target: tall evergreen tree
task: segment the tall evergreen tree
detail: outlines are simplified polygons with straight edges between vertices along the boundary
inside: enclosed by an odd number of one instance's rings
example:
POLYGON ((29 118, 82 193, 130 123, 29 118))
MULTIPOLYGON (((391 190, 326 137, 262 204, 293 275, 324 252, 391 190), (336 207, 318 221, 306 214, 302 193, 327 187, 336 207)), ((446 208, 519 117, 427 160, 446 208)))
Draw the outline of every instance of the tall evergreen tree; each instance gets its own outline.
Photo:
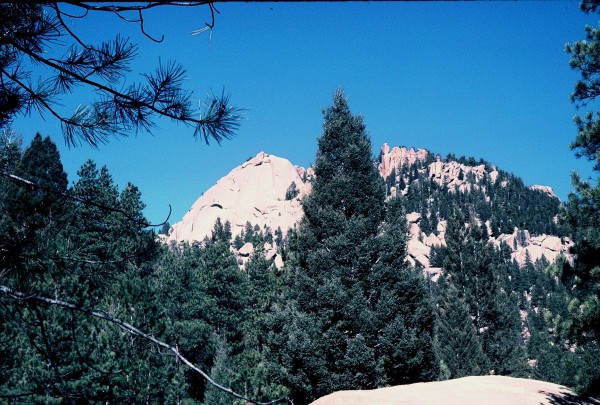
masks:
POLYGON ((65 200, 56 194, 45 191, 41 188, 53 190, 59 193, 67 193, 67 176, 64 171, 56 145, 47 137, 43 140, 40 134, 36 134, 29 147, 24 150, 17 163, 16 159, 17 155, 13 145, 8 144, 4 150, 7 168, 12 166, 13 174, 30 181, 40 187, 29 187, 19 183, 3 180, 1 193, 2 215, 0 219, 1 242, 3 259, 3 267, 11 267, 12 276, 22 275, 21 282, 28 283, 35 274, 39 275, 43 268, 34 264, 36 257, 47 259, 57 250, 57 235, 60 231, 62 217, 65 213, 65 200))
MULTIPOLYGON (((569 306, 574 319, 571 337, 577 341, 583 357, 592 358, 597 357, 600 352, 600 214, 600 179, 596 179, 595 183, 584 181, 575 173, 572 179, 576 192, 571 193, 562 213, 562 220, 572 227, 575 244, 571 252, 576 256, 573 267, 566 262, 562 270, 562 278, 575 295, 569 306)), ((586 39, 565 45, 566 51, 571 55, 570 66, 581 74, 581 79, 577 81, 570 99, 579 107, 590 107, 600 93, 600 54, 598 50, 600 43, 600 27, 586 26, 586 39)), ((577 156, 585 158, 594 163, 593 169, 597 174, 600 170, 600 112, 588 110, 583 117, 577 115, 574 120, 578 131, 575 141, 571 145, 577 156)), ((578 373, 578 389, 583 393, 600 396, 600 372, 594 363, 589 367, 582 367, 578 373)), ((583 11, 590 13, 599 13, 600 5, 596 0, 583 0, 580 6, 583 11)))
POLYGON ((436 350, 441 362, 443 362, 441 373, 445 370, 446 374, 440 374, 441 379, 454 378, 486 374, 489 369, 488 360, 482 349, 481 341, 473 324, 469 308, 456 287, 450 283, 442 275, 437 282, 437 307, 436 350))
MULTIPOLYGON (((68 194, 66 177, 55 144, 38 135, 24 152, 19 163, 15 166, 14 173, 33 182, 35 187, 23 186, 21 182, 8 185, 3 191, 2 222, 8 231, 4 236, 11 243, 9 251, 15 260, 2 262, 2 284, 32 294, 39 294, 75 303, 79 306, 105 308, 108 314, 126 319, 145 329, 160 328, 161 312, 152 292, 146 286, 142 262, 147 260, 155 248, 153 238, 146 238, 146 232, 129 219, 124 222, 111 215, 101 215, 88 204, 76 204, 63 197, 68 194), (96 239, 99 234, 105 235, 106 239, 96 239), (80 221, 73 220, 75 211, 80 221)), ((35 301, 19 301, 2 295, 2 342, 15 342, 15 347, 3 345, 1 357, 8 367, 1 369, 0 390, 2 396, 24 398, 32 402, 142 402, 147 397, 161 398, 170 375, 164 367, 164 358, 155 354, 142 341, 126 339, 120 329, 93 318, 52 305, 42 305, 35 301)), ((120 195, 112 185, 107 171, 101 176, 93 169, 74 186, 80 191, 84 182, 92 186, 96 203, 104 196, 111 196, 111 207, 117 207, 129 217, 142 219, 140 193, 131 185, 120 195)))
POLYGON ((312 193, 303 201, 304 217, 295 236, 289 242, 287 271, 288 279, 287 293, 276 307, 272 325, 271 350, 275 356, 280 379, 291 391, 291 396, 296 403, 302 403, 336 390, 354 388, 372 388, 385 385, 421 381, 433 378, 437 373, 431 342, 432 315, 423 281, 404 266, 406 226, 394 227, 401 215, 389 219, 390 227, 388 236, 380 236, 386 214, 384 182, 377 172, 371 156, 371 144, 361 117, 352 115, 343 92, 339 90, 335 94, 333 104, 324 111, 323 135, 319 139, 312 193))

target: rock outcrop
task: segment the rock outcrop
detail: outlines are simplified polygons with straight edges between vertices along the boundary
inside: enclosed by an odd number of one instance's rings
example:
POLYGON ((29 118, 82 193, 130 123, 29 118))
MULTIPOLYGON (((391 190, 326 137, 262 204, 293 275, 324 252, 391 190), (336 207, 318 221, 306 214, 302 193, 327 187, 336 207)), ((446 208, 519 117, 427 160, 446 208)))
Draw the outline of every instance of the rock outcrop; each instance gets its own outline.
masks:
POLYGON ((478 405, 489 404, 506 405, 572 404, 599 404, 594 400, 576 396, 571 390, 559 385, 542 381, 501 376, 473 376, 450 380, 435 382, 411 384, 370 390, 338 391, 314 401, 311 405, 365 405, 369 404, 388 405, 397 404, 416 405, 442 404, 455 405, 471 404, 478 405))
POLYGON ((408 149, 404 147, 395 147, 391 148, 385 142, 381 149, 380 156, 380 161, 378 168, 380 173, 383 178, 387 178, 393 169, 397 169, 407 164, 410 165, 414 164, 417 160, 421 161, 425 161, 429 153, 426 149, 418 149, 416 150, 412 148, 408 149))
POLYGON ((549 196, 554 198, 558 198, 551 187, 549 186, 537 185, 533 185, 529 187, 534 190, 538 190, 543 192, 547 194, 549 196))
POLYGON ((257 225, 262 229, 267 226, 273 231, 280 227, 284 233, 301 219, 303 213, 300 200, 310 189, 309 183, 302 182, 304 177, 312 175, 312 171, 306 171, 291 164, 288 160, 261 152, 254 157, 234 169, 203 194, 192 206, 181 221, 172 226, 166 239, 166 243, 185 241, 202 241, 206 236, 210 237, 217 218, 221 219, 222 223, 230 222, 233 236, 240 234, 248 221, 253 225, 257 225), (286 199, 286 194, 292 182, 295 183, 298 194, 291 198, 286 199))
POLYGON ((429 177, 440 186, 446 185, 450 191, 457 189, 462 192, 466 192, 471 191, 471 185, 477 186, 477 184, 483 180, 484 176, 488 175, 485 165, 470 166, 459 163, 455 161, 444 162, 438 157, 436 162, 431 163, 429 166, 429 177), (475 182, 468 181, 471 176, 475 182))
POLYGON ((522 267, 525 263, 528 254, 531 261, 534 262, 543 256, 552 263, 557 255, 561 254, 566 257, 570 257, 569 249, 572 245, 570 238, 561 238, 551 235, 547 235, 531 236, 527 230, 518 230, 516 227, 512 234, 503 234, 496 238, 491 238, 491 241, 497 246, 504 242, 513 249, 512 258, 516 260, 522 267))
MULTIPOLYGON (((261 228, 269 227, 273 231, 280 227, 284 234, 299 222, 303 214, 300 199, 311 191, 310 182, 315 176, 312 168, 305 169, 294 165, 285 159, 261 152, 237 167, 202 195, 193 205, 180 222, 174 225, 165 239, 167 243, 185 241, 202 241, 206 236, 210 237, 217 218, 230 222, 233 236, 240 234, 248 222, 261 228), (287 191, 294 182, 298 194, 291 197, 287 191)), ((487 176, 494 183, 500 173, 494 168, 483 164, 471 166, 454 161, 444 162, 439 159, 423 167, 423 173, 439 185, 446 185, 450 191, 468 192, 487 176)), ((523 266, 528 255, 533 262, 543 256, 552 263, 559 254, 567 256, 570 240, 548 235, 530 236, 528 232, 515 229, 512 234, 504 234, 490 240, 493 244, 507 243, 513 250, 513 258, 523 266)), ((421 214, 408 212, 409 235, 407 260, 412 264, 422 266, 425 273, 434 278, 439 274, 440 268, 431 267, 430 259, 431 247, 445 245, 446 221, 440 220, 434 233, 424 234, 420 226, 421 214)), ((384 143, 380 155, 379 172, 385 179, 394 170, 404 166, 427 161, 429 154, 428 150, 399 147, 391 148, 384 143)), ((246 262, 252 251, 249 247, 244 247, 235 253, 242 262, 246 262)), ((556 197, 549 186, 531 186, 532 189, 539 190, 551 196, 556 197)), ((281 258, 271 252, 279 267, 283 265, 281 258)), ((276 247, 271 247, 271 251, 276 251, 276 247)))
MULTIPOLYGON (((513 250, 511 258, 516 260, 520 266, 524 266, 528 255, 532 262, 544 257, 552 264, 560 254, 570 258, 569 249, 573 242, 568 238, 561 238, 551 235, 545 235, 531 236, 528 231, 515 228, 513 234, 501 234, 496 238, 490 237, 490 242, 497 246, 504 242, 513 250)), ((438 274, 437 269, 430 267, 430 251, 433 246, 446 246, 445 240, 446 220, 438 222, 437 233, 427 235, 421 231, 419 224, 421 217, 419 213, 413 212, 406 215, 409 227, 408 260, 411 264, 420 264, 426 273, 431 275, 438 274)))

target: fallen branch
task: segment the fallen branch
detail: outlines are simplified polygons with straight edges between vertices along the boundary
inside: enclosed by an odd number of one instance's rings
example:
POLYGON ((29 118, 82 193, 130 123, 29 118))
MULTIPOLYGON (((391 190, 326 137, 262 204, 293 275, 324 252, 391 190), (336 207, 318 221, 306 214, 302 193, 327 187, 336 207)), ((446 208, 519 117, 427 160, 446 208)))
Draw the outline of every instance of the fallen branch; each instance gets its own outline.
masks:
POLYGON ((196 366, 179 352, 178 349, 144 332, 130 324, 110 315, 103 311, 80 306, 64 301, 34 294, 28 294, 15 290, 0 284, 0 292, 13 299, 21 301, 34 301, 46 304, 54 305, 75 311, 78 311, 115 324, 132 335, 138 336, 150 341, 157 345, 170 351, 182 362, 199 374, 210 384, 218 389, 245 401, 258 405, 269 405, 283 400, 283 398, 266 402, 258 402, 219 384, 212 379, 202 370, 196 366))

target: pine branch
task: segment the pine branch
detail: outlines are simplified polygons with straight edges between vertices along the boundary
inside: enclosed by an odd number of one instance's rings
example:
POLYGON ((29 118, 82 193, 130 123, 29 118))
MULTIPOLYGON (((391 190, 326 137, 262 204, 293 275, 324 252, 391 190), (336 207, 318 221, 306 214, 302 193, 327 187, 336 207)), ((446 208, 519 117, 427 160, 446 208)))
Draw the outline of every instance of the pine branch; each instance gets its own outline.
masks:
POLYGON ((214 13, 219 11, 209 2, 154 2, 141 5, 99 5, 84 3, 68 2, 73 6, 84 9, 85 13, 79 16, 63 12, 57 3, 47 3, 54 13, 45 13, 41 5, 34 6, 26 5, 3 6, 3 12, 7 13, 4 24, 7 33, 0 41, 3 52, 2 71, 2 94, 8 109, 0 117, 1 122, 6 122, 19 112, 29 113, 35 107, 41 114, 48 112, 61 123, 67 145, 72 146, 85 142, 96 148, 114 135, 125 136, 131 131, 143 129, 149 132, 154 126, 154 117, 164 117, 194 128, 194 137, 201 136, 207 144, 211 138, 219 143, 224 139, 231 139, 239 126, 242 110, 229 105, 229 96, 213 97, 206 102, 207 109, 197 117, 193 109, 189 93, 182 88, 182 79, 186 71, 174 63, 159 67, 156 76, 146 75, 146 83, 136 83, 124 90, 118 90, 115 85, 124 78, 124 73, 129 71, 128 63, 136 54, 136 47, 120 37, 97 46, 85 44, 62 17, 84 18, 88 11, 103 11, 117 14, 128 11, 137 13, 138 18, 126 21, 138 23, 143 34, 155 42, 163 41, 149 35, 145 29, 143 11, 158 6, 192 6, 209 5, 211 13, 211 22, 206 24, 211 29, 214 25, 214 13), (64 93, 70 93, 78 86, 87 86, 100 93, 100 99, 92 102, 90 106, 81 106, 69 117, 62 114, 52 105, 52 99, 64 93), (32 86, 27 79, 31 72, 20 73, 20 61, 26 54, 32 63, 44 66, 54 71, 49 77, 41 81, 39 86, 32 86), (65 57, 56 59, 45 56, 46 47, 66 36, 74 41, 65 57), (155 87, 157 81, 161 82, 161 86, 155 87))
POLYGON ((17 301, 35 302, 44 304, 53 305, 74 311, 78 311, 97 318, 105 320, 118 326, 133 336, 137 336, 145 339, 153 343, 157 346, 166 349, 174 354, 178 360, 185 364, 191 369, 202 376, 204 380, 218 389, 245 401, 258 405, 267 405, 276 403, 284 400, 283 398, 267 402, 259 402, 247 397, 219 384, 209 377, 208 374, 196 366, 181 354, 177 348, 166 343, 144 332, 130 324, 115 317, 103 311, 80 306, 64 301, 34 294, 27 294, 20 291, 14 290, 4 285, 0 285, 0 292, 17 301))
MULTIPOLYGON (((34 60, 70 77, 79 82, 90 86, 104 93, 109 97, 104 102, 96 103, 91 111, 85 108, 77 111, 71 119, 61 119, 68 131, 70 126, 77 128, 82 131, 81 135, 89 142, 96 146, 98 141, 103 141, 104 132, 112 134, 117 130, 116 125, 123 127, 122 133, 132 126, 142 125, 145 129, 149 127, 146 123, 147 117, 153 113, 189 125, 196 126, 194 136, 202 135, 207 144, 211 137, 219 143, 224 139, 231 139, 235 130, 239 127, 239 121, 241 117, 241 110, 233 106, 228 105, 229 95, 222 94, 220 98, 212 96, 209 101, 204 116, 198 119, 193 117, 184 110, 182 115, 181 109, 175 112, 170 108, 162 109, 152 104, 151 100, 139 97, 139 85, 130 87, 129 92, 120 92, 99 82, 93 80, 73 70, 68 70, 60 64, 30 51, 17 43, 12 43, 14 47, 21 52, 28 55, 34 60), (109 110, 109 106, 114 106, 114 111, 122 121, 115 121, 109 110)), ((74 145, 74 132, 67 132, 67 143, 74 145)), ((187 108, 187 100, 179 100, 179 104, 187 108)), ((43 107, 50 108, 46 102, 43 107)), ((177 88, 173 88, 174 91, 182 91, 177 88)))
POLYGON ((12 174, 0 171, 0 175, 8 178, 14 181, 25 185, 34 188, 60 196, 74 201, 93 206, 105 211, 119 213, 131 221, 145 227, 156 227, 161 226, 167 223, 170 217, 172 210, 170 203, 169 206, 169 213, 165 221, 159 224, 151 224, 146 221, 141 221, 133 217, 126 212, 116 207, 112 207, 66 193, 43 186, 37 184, 31 181, 12 174))

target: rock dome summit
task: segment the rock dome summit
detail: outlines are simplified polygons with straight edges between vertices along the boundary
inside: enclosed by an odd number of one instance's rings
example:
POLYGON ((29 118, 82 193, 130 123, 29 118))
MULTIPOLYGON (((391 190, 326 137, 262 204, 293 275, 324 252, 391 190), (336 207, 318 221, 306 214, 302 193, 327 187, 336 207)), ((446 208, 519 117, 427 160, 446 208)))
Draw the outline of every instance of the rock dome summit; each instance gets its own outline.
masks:
POLYGON ((302 218, 302 209, 300 200, 310 189, 310 184, 305 182, 307 171, 290 163, 287 159, 261 152, 234 169, 201 195, 184 216, 182 220, 172 227, 166 240, 167 242, 194 241, 202 241, 205 237, 210 236, 217 218, 223 222, 230 221, 233 236, 240 234, 248 222, 261 228, 268 227, 273 231, 280 227, 284 233, 302 218), (286 199, 286 193, 293 182, 298 192, 296 196, 286 199))

